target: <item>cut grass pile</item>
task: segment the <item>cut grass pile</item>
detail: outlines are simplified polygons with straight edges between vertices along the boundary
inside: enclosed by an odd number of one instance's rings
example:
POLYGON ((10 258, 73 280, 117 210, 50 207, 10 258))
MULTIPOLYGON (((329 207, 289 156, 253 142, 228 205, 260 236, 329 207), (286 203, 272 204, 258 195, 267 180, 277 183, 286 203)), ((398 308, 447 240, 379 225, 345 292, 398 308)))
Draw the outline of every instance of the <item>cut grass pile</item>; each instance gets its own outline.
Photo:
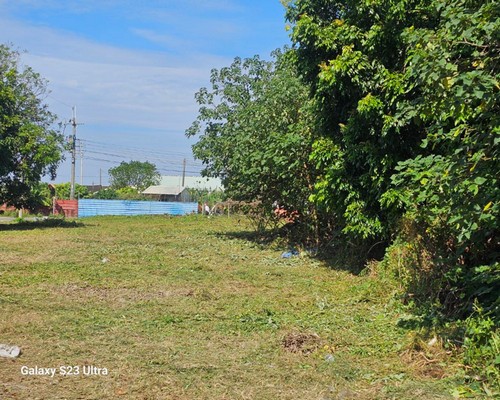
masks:
POLYGON ((45 227, 42 223, 25 226, 0 225, 0 342, 21 346, 23 353, 18 359, 0 359, 0 399, 392 399, 448 399, 457 382, 457 370, 450 360, 407 357, 412 338, 411 332, 397 327, 398 309, 390 282, 381 283, 380 278, 332 269, 322 262, 308 257, 281 258, 282 248, 241 239, 250 228, 243 218, 157 217, 103 217, 86 219, 79 223, 45 227), (56 368, 55 377, 23 375, 22 367, 56 368), (108 374, 84 375, 83 366, 106 368, 108 374), (60 375, 62 366, 79 367, 79 375, 60 375))

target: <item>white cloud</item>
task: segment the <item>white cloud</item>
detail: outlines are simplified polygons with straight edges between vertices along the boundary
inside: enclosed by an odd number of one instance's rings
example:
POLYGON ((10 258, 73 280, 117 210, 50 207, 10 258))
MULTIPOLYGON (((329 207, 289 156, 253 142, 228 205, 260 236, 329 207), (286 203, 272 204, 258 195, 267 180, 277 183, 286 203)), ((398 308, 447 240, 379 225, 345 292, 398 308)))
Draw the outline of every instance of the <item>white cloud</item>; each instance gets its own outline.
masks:
POLYGON ((168 48, 179 50, 180 49, 185 49, 193 45, 191 41, 185 40, 175 36, 166 34, 161 34, 149 29, 144 29, 134 28, 130 31, 138 36, 151 42, 165 46, 168 48))
MULTIPOLYGON (((171 150, 189 154, 193 141, 186 140, 184 133, 196 116, 197 108, 193 95, 200 87, 208 85, 210 69, 215 66, 227 65, 231 61, 218 57, 193 54, 188 57, 178 57, 167 54, 123 49, 97 43, 66 32, 58 32, 46 27, 35 27, 17 22, 0 19, 0 36, 26 50, 22 60, 49 81, 50 94, 46 101, 61 120, 68 121, 71 117, 71 105, 77 106, 78 121, 85 124, 79 128, 79 136, 84 139, 127 143, 130 147, 164 149, 167 155, 171 150)), ((104 165, 104 170, 114 165, 96 161, 86 161, 86 173, 95 178, 99 173, 99 168, 104 165)), ((58 181, 67 181, 69 168, 67 162, 60 169, 58 181)))
MULTIPOLYGON (((11 40, 16 43, 22 43, 28 51, 24 56, 25 63, 31 66, 49 81, 53 97, 65 103, 77 104, 88 112, 85 119, 101 124, 127 125, 155 129, 167 126, 172 129, 184 130, 197 110, 193 95, 198 89, 208 83, 210 68, 215 65, 226 65, 228 60, 194 54, 189 57, 174 57, 164 53, 152 53, 121 49, 92 42, 70 34, 60 33, 47 28, 26 26, 19 23, 0 20, 0 32, 9 30, 11 40)), ((66 107, 55 104, 58 109, 68 112, 66 107)))
POLYGON ((86 118, 101 124, 126 125, 157 129, 165 125, 165 119, 169 119, 173 129, 182 129, 186 117, 183 113, 195 114, 196 108, 193 98, 194 93, 206 78, 205 72, 195 69, 140 65, 133 65, 74 61, 44 56, 28 55, 25 58, 29 64, 39 71, 51 82, 50 86, 54 97, 75 103, 89 110, 86 118))
MULTIPOLYGON (((48 80, 51 93, 47 100, 52 110, 63 120, 70 120, 72 105, 76 105, 79 121, 85 123, 78 131, 83 138, 114 143, 121 142, 133 147, 163 149, 189 154, 192 141, 184 138, 184 131, 196 117, 198 108, 193 95, 200 87, 209 85, 210 69, 229 65, 233 58, 251 45, 244 33, 256 27, 245 22, 242 1, 226 0, 150 0, 146 2, 134 0, 88 0, 84 2, 53 0, 0 0, 0 40, 27 52, 23 57, 24 62, 48 80), (127 36, 117 38, 108 32, 99 37, 97 32, 85 32, 95 38, 85 37, 72 31, 50 27, 51 19, 44 16, 59 14, 82 15, 88 25, 95 13, 101 17, 101 28, 105 26, 107 17, 112 15, 129 26, 120 25, 120 35, 127 36), (230 58, 207 53, 215 50, 222 54, 234 52, 230 58), (22 9, 36 10, 36 14, 22 13, 22 9), (23 14, 27 22, 15 18, 23 14), (138 50, 142 45, 154 50, 138 50), (135 41, 132 45, 125 40, 135 41)), ((99 164, 95 162, 93 176, 99 173, 99 164)), ((86 26, 82 25, 79 31, 84 33, 86 26)))

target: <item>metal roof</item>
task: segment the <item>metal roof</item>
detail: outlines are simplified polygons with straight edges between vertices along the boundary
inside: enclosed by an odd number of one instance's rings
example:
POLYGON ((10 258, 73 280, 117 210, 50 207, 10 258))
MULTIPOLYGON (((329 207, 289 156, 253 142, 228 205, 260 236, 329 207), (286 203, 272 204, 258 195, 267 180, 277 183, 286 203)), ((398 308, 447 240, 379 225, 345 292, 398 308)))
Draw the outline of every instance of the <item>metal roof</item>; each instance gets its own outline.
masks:
POLYGON ((156 195, 179 195, 181 192, 187 188, 182 188, 178 186, 169 186, 157 185, 155 186, 151 186, 142 192, 143 194, 156 195))
POLYGON ((221 180, 218 178, 214 178, 187 176, 184 177, 184 185, 182 185, 183 181, 183 176, 162 176, 160 181, 159 186, 184 188, 207 190, 212 191, 219 190, 223 190, 223 186, 221 180))

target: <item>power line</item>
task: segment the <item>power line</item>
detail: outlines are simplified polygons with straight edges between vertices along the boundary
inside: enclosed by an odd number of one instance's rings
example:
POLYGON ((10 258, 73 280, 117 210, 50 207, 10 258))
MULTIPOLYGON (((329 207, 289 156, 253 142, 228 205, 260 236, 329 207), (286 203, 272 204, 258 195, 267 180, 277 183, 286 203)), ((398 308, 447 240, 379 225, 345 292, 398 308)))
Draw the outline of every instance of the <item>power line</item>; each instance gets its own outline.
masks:
POLYGON ((50 94, 46 96, 57 102, 70 108, 74 107, 73 106, 66 103, 56 98, 50 94))
MULTIPOLYGON (((175 175, 186 174, 192 176, 199 176, 204 166, 202 162, 193 158, 192 155, 185 152, 175 151, 164 151, 156 149, 150 149, 125 146, 120 144, 102 142, 86 139, 79 139, 80 171, 80 184, 83 184, 83 156, 84 158, 83 149, 85 146, 85 159, 89 161, 94 161, 101 164, 106 164, 110 167, 104 167, 105 170, 115 165, 118 165, 128 159, 133 160, 153 162, 156 168, 162 175, 175 174, 175 175)), ((72 147, 71 145, 72 164, 71 181, 73 182, 72 187, 74 187, 74 164, 77 152, 76 145, 76 126, 81 124, 76 123, 76 111, 69 123, 73 126, 72 147)), ((96 175, 85 175, 85 178, 96 178, 96 175)), ((101 181, 101 172, 98 177, 101 181)))
POLYGON ((101 157, 90 157, 96 160, 96 158, 102 161, 117 163, 117 161, 112 160, 117 158, 121 160, 126 159, 134 159, 145 160, 156 163, 158 168, 165 166, 172 170, 171 166, 178 166, 184 163, 186 159, 186 164, 197 169, 196 174, 203 168, 203 164, 199 161, 188 159, 187 158, 184 153, 176 152, 154 151, 138 148, 131 149, 123 146, 120 146, 126 151, 123 151, 107 143, 101 143, 96 145, 95 141, 84 140, 86 148, 86 153, 99 156, 104 156, 108 157, 104 159, 101 157))
POLYGON ((112 143, 107 143, 101 142, 85 139, 85 142, 89 143, 92 146, 97 148, 101 147, 105 149, 109 149, 110 148, 115 149, 119 148, 130 151, 135 152, 144 152, 148 154, 156 154, 162 156, 166 155, 164 154, 175 155, 184 157, 187 156, 192 156, 192 154, 184 152, 176 151, 168 151, 168 152, 156 149, 143 149, 135 147, 130 147, 118 144, 112 143))
MULTIPOLYGON (((97 153, 101 153, 106 155, 124 157, 131 157, 154 158, 163 161, 167 159, 174 159, 181 160, 184 158, 191 158, 193 155, 184 152, 166 151, 137 148, 138 147, 133 148, 122 146, 106 143, 98 143, 94 141, 84 140, 87 148, 97 153)), ((193 159, 193 163, 200 164, 202 163, 193 159)))
MULTIPOLYGON (((90 154, 102 155, 111 157, 116 158, 124 159, 129 158, 131 159, 136 158, 145 159, 149 161, 153 161, 157 163, 163 164, 178 165, 181 163, 183 163, 186 158, 172 158, 164 155, 163 157, 152 157, 144 153, 130 154, 120 154, 100 151, 96 151, 88 148, 86 148, 86 152, 90 154)), ((202 168, 202 164, 198 162, 185 161, 190 165, 202 168)))
MULTIPOLYGON (((91 157, 87 157, 88 160, 104 162, 118 165, 122 163, 121 162, 112 160, 99 158, 91 157)), ((158 171, 182 173, 184 169, 166 168, 158 168, 157 166, 158 171)), ((186 173, 193 174, 198 174, 201 172, 198 170, 186 169, 186 173)))

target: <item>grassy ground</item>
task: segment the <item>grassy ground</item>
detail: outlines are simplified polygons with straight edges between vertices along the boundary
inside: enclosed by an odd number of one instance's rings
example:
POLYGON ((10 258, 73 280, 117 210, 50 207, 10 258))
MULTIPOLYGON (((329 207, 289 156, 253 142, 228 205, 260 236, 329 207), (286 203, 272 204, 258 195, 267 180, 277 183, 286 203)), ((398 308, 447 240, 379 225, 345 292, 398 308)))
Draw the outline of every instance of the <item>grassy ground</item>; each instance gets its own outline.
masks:
POLYGON ((396 326, 401 316, 393 299, 393 286, 377 277, 332 269, 320 261, 307 257, 281 258, 282 248, 276 245, 264 247, 242 238, 249 228, 245 221, 233 218, 159 217, 106 217, 83 219, 81 223, 50 227, 42 225, 0 225, 0 342, 19 345, 24 353, 17 359, 0 359, 0 399, 412 399, 449 399, 457 378, 457 370, 451 361, 429 348, 415 349, 412 333, 396 326), (55 377, 22 375, 23 367, 57 368, 55 377), (109 375, 83 375, 84 365, 107 369, 109 375), (79 367, 80 375, 64 376, 62 366, 79 367))

